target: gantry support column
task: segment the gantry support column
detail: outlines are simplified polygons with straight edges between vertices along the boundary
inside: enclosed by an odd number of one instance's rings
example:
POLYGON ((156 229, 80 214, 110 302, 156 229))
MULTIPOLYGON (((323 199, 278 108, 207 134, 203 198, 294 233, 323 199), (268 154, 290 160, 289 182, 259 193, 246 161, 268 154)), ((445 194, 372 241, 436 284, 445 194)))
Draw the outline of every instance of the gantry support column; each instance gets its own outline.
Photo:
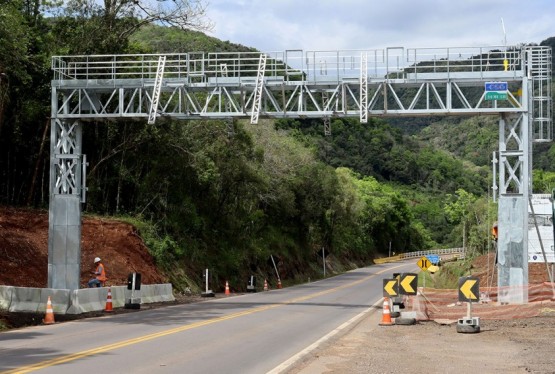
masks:
POLYGON ((56 100, 56 90, 53 89, 51 132, 49 222, 48 253, 48 288, 74 290, 79 289, 80 283, 81 239, 81 188, 82 166, 82 125, 79 120, 65 121, 56 118, 57 109, 56 100))
MULTIPOLYGON (((528 204, 531 182, 530 153, 531 149, 530 134, 530 116, 527 111, 519 115, 511 115, 503 114, 499 123, 499 164, 498 245, 498 301, 502 303, 528 303, 528 204)), ((527 80, 523 82, 523 104, 527 110, 529 96, 527 80)))

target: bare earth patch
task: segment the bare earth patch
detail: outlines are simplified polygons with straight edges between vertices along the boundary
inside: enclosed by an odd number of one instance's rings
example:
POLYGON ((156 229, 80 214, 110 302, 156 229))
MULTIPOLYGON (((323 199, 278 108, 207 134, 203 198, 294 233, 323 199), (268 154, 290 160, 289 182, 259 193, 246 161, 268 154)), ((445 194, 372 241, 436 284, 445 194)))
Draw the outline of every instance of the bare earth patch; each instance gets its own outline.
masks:
POLYGON ((480 373, 555 373, 555 355, 553 351, 555 340, 555 309, 548 310, 539 317, 510 320, 489 320, 481 321, 481 332, 476 334, 461 334, 456 332, 455 325, 442 325, 435 322, 423 322, 410 326, 380 326, 381 310, 367 316, 342 336, 330 342, 311 354, 288 372, 301 374, 340 373, 480 373))
MULTIPOLYGON (((81 258, 81 287, 87 287, 87 282, 91 278, 90 271, 94 270, 93 259, 98 256, 102 259, 107 271, 108 285, 126 285, 128 273, 139 272, 142 276, 142 282, 146 284, 163 283, 167 281, 167 277, 158 271, 148 250, 132 225, 119 221, 106 219, 85 217, 82 223, 81 258)), ((0 285, 47 288, 48 250, 48 211, 21 209, 0 206, 0 270, 0 285)))

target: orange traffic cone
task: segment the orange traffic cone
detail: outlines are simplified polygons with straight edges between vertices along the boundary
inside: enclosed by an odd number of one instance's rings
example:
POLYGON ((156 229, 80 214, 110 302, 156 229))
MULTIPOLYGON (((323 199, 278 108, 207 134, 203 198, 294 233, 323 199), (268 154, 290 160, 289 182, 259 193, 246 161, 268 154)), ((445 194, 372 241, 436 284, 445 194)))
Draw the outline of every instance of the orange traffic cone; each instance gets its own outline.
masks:
POLYGON ((225 295, 230 295, 230 292, 229 285, 228 281, 226 281, 225 288, 225 295))
POLYGON ((384 297, 383 309, 382 320, 379 324, 379 325, 384 326, 393 325, 394 323, 392 322, 389 304, 389 299, 386 297, 384 297))
POLYGON ((281 280, 279 278, 278 281, 277 288, 280 289, 282 288, 281 280))
POLYGON ((111 292, 111 288, 108 288, 107 301, 106 300, 105 312, 111 312, 113 311, 112 298, 111 292))
POLYGON ((268 289, 268 283, 266 279, 265 278, 264 285, 264 291, 268 291, 269 287, 268 289))
POLYGON ((43 319, 43 323, 46 324, 53 324, 55 323, 53 310, 52 307, 51 298, 49 295, 47 302, 45 318, 43 319))

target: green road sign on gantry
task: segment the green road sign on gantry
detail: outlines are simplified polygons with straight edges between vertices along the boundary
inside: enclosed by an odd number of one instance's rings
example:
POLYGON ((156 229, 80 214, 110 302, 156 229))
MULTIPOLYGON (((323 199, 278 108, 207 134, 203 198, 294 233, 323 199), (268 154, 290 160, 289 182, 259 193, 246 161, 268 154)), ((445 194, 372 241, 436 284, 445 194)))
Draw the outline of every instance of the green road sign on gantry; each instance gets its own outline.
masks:
POLYGON ((506 100, 508 99, 508 95, 507 92, 486 92, 485 95, 485 100, 506 100))
POLYGON ((508 100, 508 82, 485 82, 484 87, 485 91, 485 95, 484 100, 488 101, 499 100, 508 100))

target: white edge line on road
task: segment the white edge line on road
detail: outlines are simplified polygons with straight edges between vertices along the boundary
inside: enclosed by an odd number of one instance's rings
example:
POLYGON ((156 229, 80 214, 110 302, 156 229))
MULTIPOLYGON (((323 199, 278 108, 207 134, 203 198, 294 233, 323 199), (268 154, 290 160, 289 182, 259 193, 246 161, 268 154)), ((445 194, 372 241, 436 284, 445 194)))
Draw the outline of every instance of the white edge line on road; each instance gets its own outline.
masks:
POLYGON ((331 339, 340 332, 345 329, 354 324, 360 320, 367 315, 377 311, 376 307, 379 306, 383 299, 382 297, 380 300, 376 301, 373 305, 352 318, 341 325, 309 346, 304 349, 288 359, 273 369, 267 372, 267 374, 275 374, 282 373, 286 370, 291 368, 295 364, 325 342, 331 339))

